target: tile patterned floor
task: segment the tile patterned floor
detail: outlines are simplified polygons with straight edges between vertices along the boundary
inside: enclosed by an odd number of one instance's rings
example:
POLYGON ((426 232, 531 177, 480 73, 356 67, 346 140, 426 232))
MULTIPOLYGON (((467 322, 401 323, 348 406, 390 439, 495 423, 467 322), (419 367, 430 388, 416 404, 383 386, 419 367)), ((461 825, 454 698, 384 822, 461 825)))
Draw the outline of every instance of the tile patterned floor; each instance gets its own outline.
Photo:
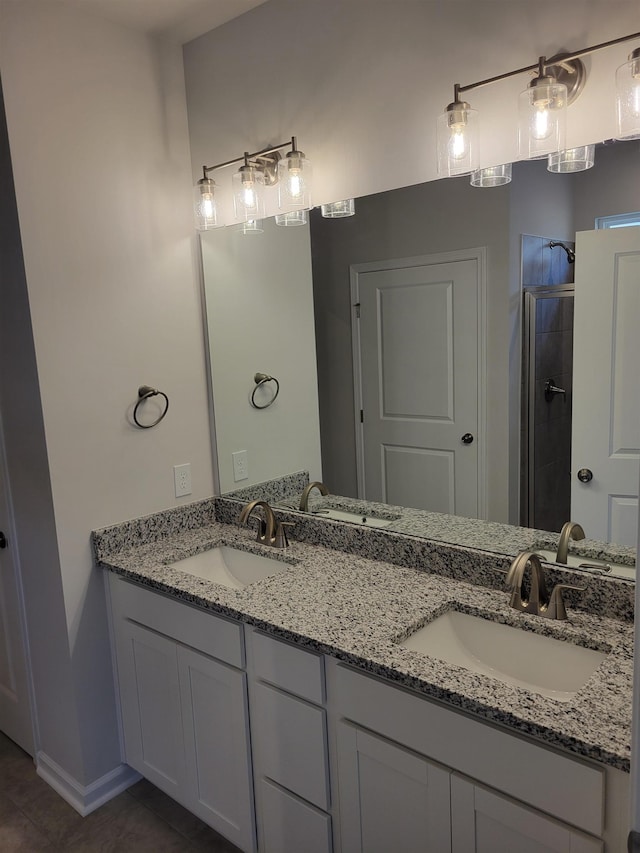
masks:
POLYGON ((6 853, 152 853, 239 853, 238 849, 189 812, 144 779, 88 816, 83 818, 37 775, 32 759, 0 732, 0 851, 6 853))

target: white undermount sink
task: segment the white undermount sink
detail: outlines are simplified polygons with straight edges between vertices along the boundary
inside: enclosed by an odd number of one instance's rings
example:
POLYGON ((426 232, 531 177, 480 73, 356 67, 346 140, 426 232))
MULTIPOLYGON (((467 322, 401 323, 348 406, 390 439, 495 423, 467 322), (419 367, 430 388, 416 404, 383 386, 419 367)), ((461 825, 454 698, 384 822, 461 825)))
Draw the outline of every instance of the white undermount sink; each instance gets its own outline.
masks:
POLYGON ((383 528, 390 526, 394 521, 390 519, 384 519, 364 514, 360 514, 332 508, 322 508, 312 510, 312 514, 318 516, 335 520, 345 521, 370 527, 383 528))
POLYGON ((288 570, 291 565, 282 561, 225 545, 218 546, 170 564, 173 568, 234 589, 242 589, 255 582, 288 570))
POLYGON ((540 694, 559 701, 570 702, 605 658, 606 654, 532 632, 509 626, 480 617, 451 610, 435 619, 398 644, 426 655, 540 694))
MULTIPOLYGON (((570 552, 567 556, 567 567, 570 568, 585 566, 585 571, 589 571, 593 573, 599 573, 614 577, 635 580, 636 575, 635 566, 633 566, 592 558, 570 552)), ((536 549, 536 553, 538 553, 543 560, 552 563, 556 563, 556 550, 536 549)))

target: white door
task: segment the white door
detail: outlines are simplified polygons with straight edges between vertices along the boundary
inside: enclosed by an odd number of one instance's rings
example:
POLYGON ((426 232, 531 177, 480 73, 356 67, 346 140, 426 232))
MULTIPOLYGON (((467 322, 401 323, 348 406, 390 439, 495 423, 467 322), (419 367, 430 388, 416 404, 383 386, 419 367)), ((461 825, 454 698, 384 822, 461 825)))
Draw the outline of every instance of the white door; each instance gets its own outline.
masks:
POLYGON ((476 250, 376 264, 359 265, 352 268, 352 296, 359 309, 355 314, 354 354, 357 420, 359 424, 358 472, 360 496, 369 500, 470 517, 484 517, 482 479, 484 431, 480 409, 483 374, 483 313, 484 309, 483 250, 476 250))
POLYGON ((640 471, 640 384, 637 377, 640 353, 640 226, 578 233, 576 244, 575 315, 574 324, 572 470, 571 508, 572 518, 583 526, 588 537, 631 546, 636 546, 638 510, 638 486, 640 471))
POLYGON ((34 744, 28 680, 28 671, 21 615, 23 611, 18 577, 5 467, 4 454, 0 435, 0 531, 0 628, 0 730, 30 754, 34 755, 34 744))

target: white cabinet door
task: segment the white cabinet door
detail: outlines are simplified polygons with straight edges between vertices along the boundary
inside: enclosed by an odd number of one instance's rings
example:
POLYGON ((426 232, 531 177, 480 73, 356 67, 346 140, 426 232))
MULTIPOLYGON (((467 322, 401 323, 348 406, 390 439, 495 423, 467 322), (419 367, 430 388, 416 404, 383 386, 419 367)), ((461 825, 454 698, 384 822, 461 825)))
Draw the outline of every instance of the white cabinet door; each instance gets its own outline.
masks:
POLYGON ((451 783, 452 853, 528 853, 601 853, 603 846, 601 841, 586 835, 540 813, 512 801, 452 773, 451 783))
POLYGON ((398 745, 344 722, 340 722, 338 728, 338 775, 342 849, 343 853, 445 853, 451 849, 449 771, 398 745))
POLYGON ((182 702, 182 712, 187 770, 189 808, 211 826, 243 850, 255 850, 255 837, 246 680, 244 673, 185 647, 178 646, 178 664, 182 702))
POLYGON ((257 786, 261 804, 261 853, 332 853, 331 819, 329 815, 265 779, 261 779, 257 786))
POLYGON ((116 632, 117 655, 126 761, 140 773, 172 797, 184 801, 186 782, 182 717, 176 643, 137 624, 120 619, 116 632))

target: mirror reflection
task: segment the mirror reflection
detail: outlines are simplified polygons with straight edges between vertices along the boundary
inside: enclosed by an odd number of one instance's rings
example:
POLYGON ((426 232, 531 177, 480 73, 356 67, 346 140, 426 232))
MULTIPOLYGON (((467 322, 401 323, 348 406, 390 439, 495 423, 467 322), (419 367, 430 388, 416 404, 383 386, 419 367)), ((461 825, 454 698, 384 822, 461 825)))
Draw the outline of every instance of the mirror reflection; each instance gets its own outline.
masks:
MULTIPOLYGON (((596 228, 596 219, 637 212, 640 177, 640 141, 598 146, 594 169, 572 175, 549 174, 543 161, 514 163, 512 184, 490 189, 472 188, 467 177, 434 182, 357 199, 355 217, 328 221, 312 210, 310 228, 280 228, 267 221, 264 234, 248 236, 228 228, 202 235, 219 476, 222 493, 304 469, 336 495, 433 512, 558 531, 569 518, 582 522, 588 538, 635 545, 637 509, 637 422, 640 398, 631 374, 638 360, 630 318, 640 316, 637 262, 629 260, 618 281, 602 286, 607 254, 632 257, 640 229, 596 228), (614 434, 603 438, 635 483, 601 487, 604 467, 580 441, 615 424, 614 434), (281 388, 277 403, 259 412, 249 402, 256 371, 277 377, 281 388), (613 326, 604 320, 608 305, 620 309, 613 326), (596 469, 591 483, 584 483, 576 474, 596 469), (248 462, 237 471, 236 455, 245 451, 248 462), (591 307, 591 290, 606 301, 591 307), (595 356, 594 339, 607 339, 595 356), (599 258, 605 266, 589 277, 599 258), (593 494, 605 499, 590 507, 593 494)), ((322 496, 315 490, 312 505, 322 496)))

